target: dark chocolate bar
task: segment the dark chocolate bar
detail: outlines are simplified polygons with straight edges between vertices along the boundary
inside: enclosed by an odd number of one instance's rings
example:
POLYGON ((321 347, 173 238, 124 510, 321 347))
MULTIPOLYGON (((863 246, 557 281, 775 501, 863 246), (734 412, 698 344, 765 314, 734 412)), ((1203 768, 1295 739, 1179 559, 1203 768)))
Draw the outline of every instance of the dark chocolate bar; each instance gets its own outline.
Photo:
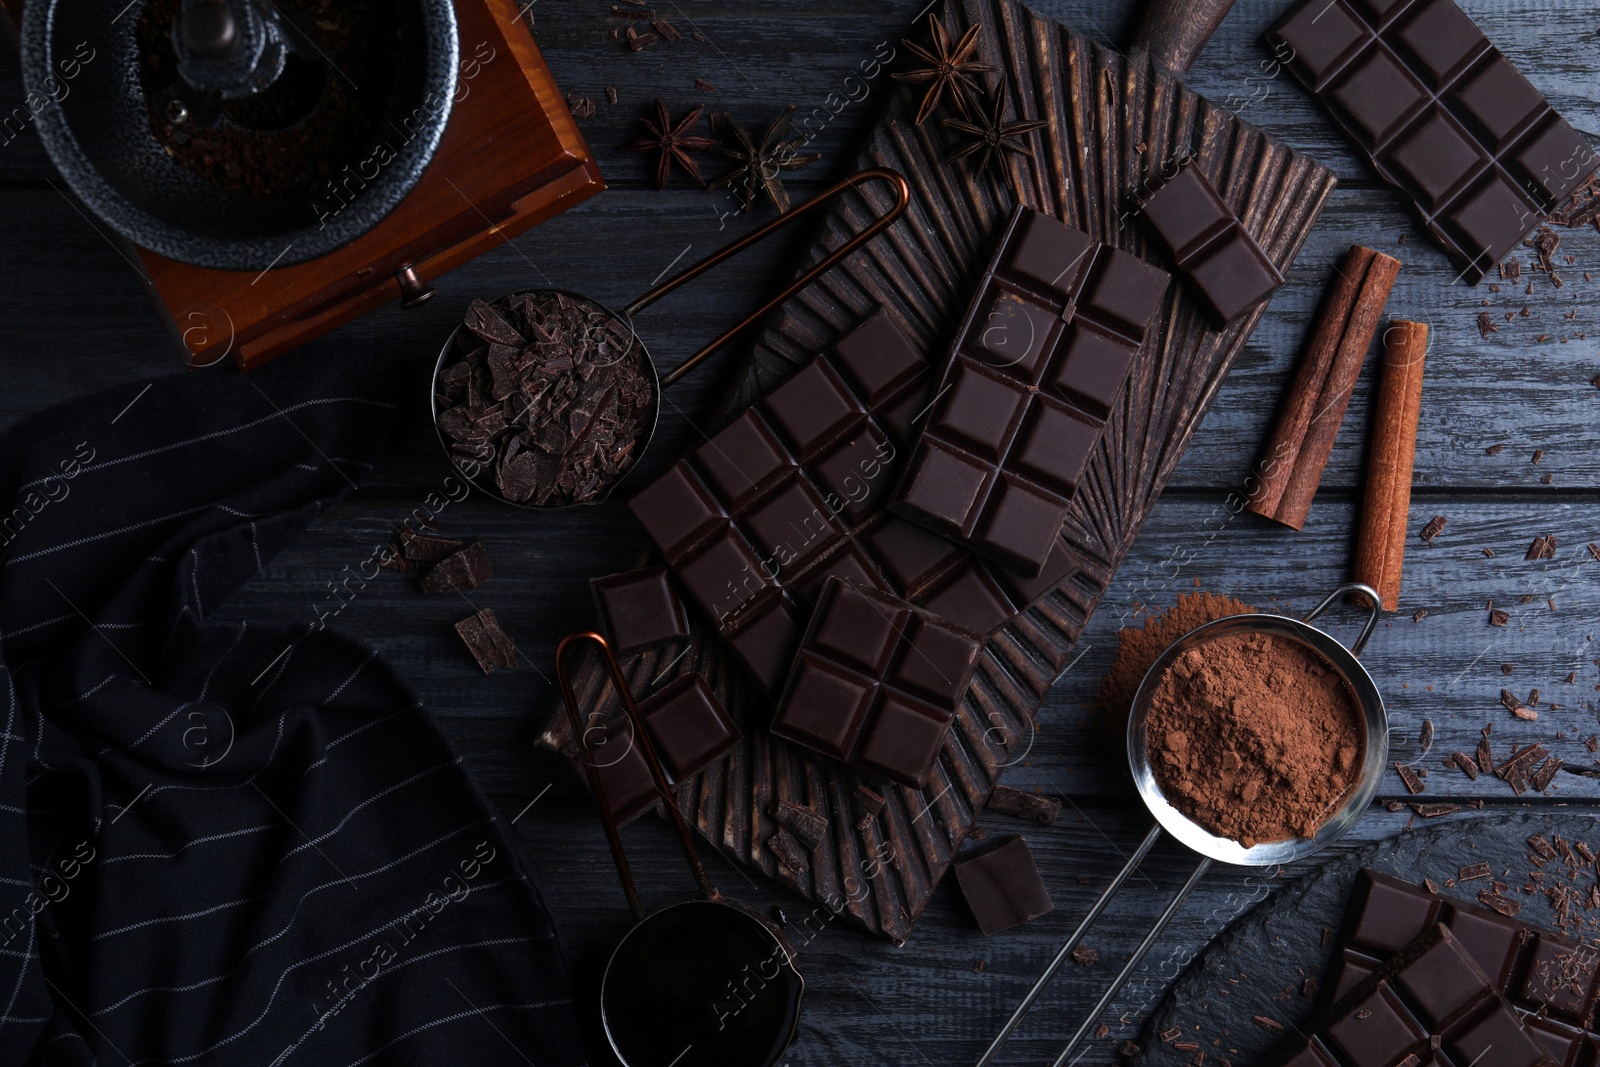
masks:
POLYGON ((874 774, 918 789, 923 785, 936 761, 950 723, 965 694, 981 648, 982 638, 893 596, 834 577, 826 581, 770 728, 772 733, 874 774))
POLYGON ((1029 577, 1040 575, 1056 543, 1081 477, 1167 287, 1169 275, 1030 208, 1018 206, 1009 221, 962 324, 925 427, 891 501, 890 509, 1029 577))
POLYGON ((980 846, 957 855, 954 864, 957 881, 983 935, 990 936, 1053 911, 1053 905, 1025 839, 1016 834, 988 840, 980 846))
POLYGON ((1474 285, 1600 166, 1600 159, 1585 139, 1564 120, 1452 0, 1300 0, 1266 35, 1266 40, 1297 79, 1317 96, 1386 182, 1396 187, 1469 283, 1474 285))
POLYGON ((1416 1067, 1423 1064, 1460 1067, 1553 1067, 1515 1012, 1450 929, 1435 923, 1406 945, 1380 969, 1336 1001, 1311 1034, 1291 1044, 1287 1054, 1276 1061, 1286 1067, 1416 1067))
POLYGON ((594 579, 590 582, 605 632, 614 650, 620 654, 638 651, 658 644, 688 637, 690 632, 686 609, 673 587, 667 568, 654 566, 594 579))
POLYGON ((1060 543, 1041 576, 1031 581, 1001 571, 949 542, 884 510, 884 504, 902 463, 908 424, 925 405, 931 381, 926 362, 886 311, 879 310, 633 498, 630 507, 696 604, 709 615, 757 680, 774 696, 782 686, 816 593, 827 576, 837 575, 892 592, 982 634, 991 633, 1077 570, 1073 553, 1060 543))
POLYGON ((1437 895, 1418 885, 1366 869, 1360 873, 1342 927, 1339 945, 1324 986, 1331 998, 1337 999, 1374 973, 1403 946, 1434 924, 1444 924, 1511 1005, 1517 1008, 1544 1051, 1561 1067, 1591 1067, 1600 1051, 1600 1034, 1595 1031, 1598 950, 1547 930, 1520 923, 1497 912, 1437 895))
POLYGON ((1140 200, 1140 216, 1171 254, 1184 286, 1217 328, 1224 328, 1267 298, 1285 281, 1221 198, 1197 164, 1191 161, 1140 200))

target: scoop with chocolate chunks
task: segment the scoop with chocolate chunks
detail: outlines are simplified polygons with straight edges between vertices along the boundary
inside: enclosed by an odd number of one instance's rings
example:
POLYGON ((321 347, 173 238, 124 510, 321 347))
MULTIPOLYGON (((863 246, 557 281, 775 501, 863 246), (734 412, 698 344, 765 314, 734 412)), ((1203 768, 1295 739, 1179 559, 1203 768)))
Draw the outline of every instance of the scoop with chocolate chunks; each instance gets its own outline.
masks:
POLYGON ((537 507, 560 507, 599 500, 632 467, 655 422, 656 388, 644 348, 624 321, 588 298, 550 289, 516 292, 492 304, 474 300, 435 380, 436 423, 453 461, 483 490, 514 503, 537 507))

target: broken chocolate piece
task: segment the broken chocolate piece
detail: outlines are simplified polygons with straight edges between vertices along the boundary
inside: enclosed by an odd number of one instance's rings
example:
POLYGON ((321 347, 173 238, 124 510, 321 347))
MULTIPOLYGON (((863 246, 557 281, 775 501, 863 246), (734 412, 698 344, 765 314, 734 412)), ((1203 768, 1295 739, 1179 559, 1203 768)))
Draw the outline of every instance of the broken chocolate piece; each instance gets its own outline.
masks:
POLYGON ((983 846, 956 855, 954 865, 957 881, 983 935, 990 936, 1050 912, 1053 905, 1025 839, 1016 834, 988 840, 983 846))
POLYGON ((486 608, 454 624, 457 632, 484 673, 489 675, 498 669, 510 669, 516 667, 517 653, 512 641, 501 629, 492 609, 486 608))
POLYGON ((993 790, 986 804, 986 809, 1025 819, 1047 826, 1053 825, 1062 807, 1060 800, 999 785, 993 790))
POLYGON ((810 808, 785 800, 778 800, 774 806, 773 817, 778 824, 792 833, 797 840, 809 850, 818 849, 825 839, 829 824, 828 818, 810 808))
POLYGON ((475 589, 484 584, 492 575, 492 567, 482 540, 473 540, 463 548, 434 565, 422 578, 421 588, 424 593, 437 594, 456 590, 475 589))

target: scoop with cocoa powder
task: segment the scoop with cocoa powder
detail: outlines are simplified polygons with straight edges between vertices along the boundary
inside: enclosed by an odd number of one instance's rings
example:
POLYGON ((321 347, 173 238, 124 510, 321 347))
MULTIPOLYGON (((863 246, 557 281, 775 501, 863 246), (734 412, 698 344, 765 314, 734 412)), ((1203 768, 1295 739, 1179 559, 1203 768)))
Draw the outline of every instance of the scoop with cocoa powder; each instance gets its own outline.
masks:
POLYGON ((1310 836, 1340 809, 1343 799, 1360 780, 1365 734, 1359 703, 1347 684, 1316 651, 1290 638, 1266 633, 1235 633, 1210 639, 1182 653, 1160 677, 1149 703, 1147 736, 1154 773, 1165 797, 1174 807, 1211 832, 1251 847, 1258 843, 1310 836))

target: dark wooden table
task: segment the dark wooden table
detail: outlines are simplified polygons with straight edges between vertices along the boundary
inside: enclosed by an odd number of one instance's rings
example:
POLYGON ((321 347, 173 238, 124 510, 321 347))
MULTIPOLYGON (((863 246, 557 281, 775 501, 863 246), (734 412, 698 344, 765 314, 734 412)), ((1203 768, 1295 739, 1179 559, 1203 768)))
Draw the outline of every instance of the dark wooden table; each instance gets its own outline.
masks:
MULTIPOLYGON (((1089 705, 1122 627, 1196 586, 1285 610, 1304 610, 1347 576, 1372 388, 1371 367, 1360 384, 1309 523, 1299 535, 1233 513, 1228 500, 1253 462, 1333 259, 1357 241, 1405 261, 1389 311, 1433 326, 1410 528, 1440 514, 1450 521, 1431 548, 1410 542, 1401 612, 1386 619, 1365 657, 1391 708, 1395 759, 1413 759, 1424 720, 1436 728, 1425 799, 1495 807, 1595 806, 1600 779, 1567 772, 1600 770, 1583 741, 1596 733, 1600 563, 1585 546, 1599 539, 1600 456, 1593 429, 1600 414, 1600 282, 1600 236, 1562 229, 1559 289, 1541 274, 1494 292, 1449 284, 1453 271, 1305 94, 1284 80, 1264 80, 1258 35, 1283 7, 1281 0, 1241 0, 1193 71, 1191 84, 1220 101, 1236 93, 1248 118, 1336 169, 1342 182, 1288 282, 1276 297, 1041 714, 1035 749, 1007 783, 1062 796, 1067 808, 1052 830, 988 818, 991 831, 1026 831, 1057 905, 1048 917, 986 941, 949 885, 935 895, 912 942, 898 950, 834 922, 802 949, 809 1000, 790 1065, 967 1065, 1146 828, 1116 744, 1089 705), (1473 747, 1488 722, 1498 745, 1539 740, 1569 762, 1546 795, 1515 798, 1505 782, 1443 770, 1437 757, 1473 747), (1543 694, 1537 722, 1514 720, 1499 703, 1501 688, 1543 694), (1553 561, 1524 561, 1531 539, 1549 533, 1559 540, 1553 561), (1488 625, 1488 601, 1512 614, 1505 628, 1488 625), (1501 329, 1480 339, 1478 312, 1488 310, 1501 329)), ((789 182, 800 198, 843 173, 890 83, 880 77, 865 100, 847 77, 883 42, 898 44, 922 0, 669 0, 657 6, 686 36, 635 55, 607 37, 618 24, 605 0, 533 0, 537 37, 564 88, 596 102, 582 125, 612 186, 610 192, 438 281, 439 297, 420 311, 382 310, 343 331, 387 344, 416 399, 395 452, 362 490, 332 509, 228 606, 237 618, 308 622, 333 605, 330 593, 449 473, 425 418, 427 366, 468 299, 550 281, 617 303, 753 224, 750 216, 723 215, 728 199, 681 182, 656 193, 642 158, 619 150, 655 94, 680 113, 695 102, 764 125, 789 101, 817 113, 811 147, 825 158, 789 182)), ((522 844, 584 982, 628 920, 592 803, 570 769, 530 745, 537 726, 554 708, 549 665, 557 637, 592 622, 586 579, 630 564, 643 540, 620 505, 539 517, 476 498, 447 508, 443 528, 488 539, 498 575, 472 601, 495 609, 535 666, 483 678, 449 629, 466 604, 419 595, 409 578, 386 573, 342 608, 335 625, 377 647, 422 695, 522 844)), ((1 423, 106 386, 179 371, 138 277, 94 222, 71 205, 31 132, 0 146, 1 423)), ((1463 6, 1580 130, 1600 133, 1600 20, 1591 4, 1464 0, 1463 6)), ((1162 844, 1089 939, 1103 961, 1066 969, 1003 1062, 1046 1062, 1189 868, 1181 849, 1162 844)), ((1086 1062, 1108 1062, 1196 950, 1239 913, 1303 870, 1215 869, 1112 1011, 1086 1062)), ((646 314, 640 329, 667 363, 755 305, 792 268, 798 242, 775 242, 646 314)), ((696 440, 742 372, 733 353, 687 382, 666 413, 652 458, 658 467, 696 440)), ((648 818, 626 834, 654 902, 692 889, 664 826, 648 818)), ((1128 11, 1109 0, 1038 0, 1040 9, 1107 42, 1122 38, 1128 11)), ((1384 807, 1407 793, 1393 771, 1348 846, 1407 831, 1416 816, 1384 807)), ((740 899, 801 914, 801 902, 711 855, 714 881, 740 899)), ((12 52, 0 59, 0 111, 21 102, 12 52)))

